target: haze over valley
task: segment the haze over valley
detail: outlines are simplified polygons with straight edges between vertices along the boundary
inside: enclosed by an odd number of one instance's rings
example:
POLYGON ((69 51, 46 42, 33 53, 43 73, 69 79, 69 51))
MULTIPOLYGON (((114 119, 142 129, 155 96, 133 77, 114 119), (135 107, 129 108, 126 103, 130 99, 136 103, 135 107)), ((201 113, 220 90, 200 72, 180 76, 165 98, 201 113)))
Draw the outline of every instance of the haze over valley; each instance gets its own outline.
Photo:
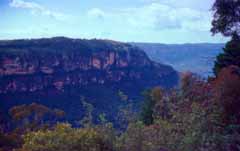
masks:
POLYGON ((180 72, 192 72, 197 74, 205 78, 213 75, 213 71, 214 63, 216 56, 223 52, 224 44, 199 43, 199 44, 172 44, 150 43, 132 43, 132 44, 137 46, 146 52, 147 55, 153 60, 157 62, 166 64, 170 65, 175 69, 180 72))

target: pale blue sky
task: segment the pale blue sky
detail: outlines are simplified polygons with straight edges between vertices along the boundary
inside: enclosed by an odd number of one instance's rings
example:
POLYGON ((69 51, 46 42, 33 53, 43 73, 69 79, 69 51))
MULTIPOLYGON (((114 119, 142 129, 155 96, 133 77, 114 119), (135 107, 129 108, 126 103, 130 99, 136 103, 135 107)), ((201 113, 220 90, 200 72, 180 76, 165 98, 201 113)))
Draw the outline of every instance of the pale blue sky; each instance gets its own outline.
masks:
POLYGON ((149 42, 172 43, 181 43, 218 42, 224 42, 227 40, 219 35, 213 37, 209 31, 211 27, 211 22, 212 14, 210 11, 211 6, 215 0, 115 0, 31 0, 0 0, 0 39, 34 38, 59 36, 63 36, 75 38, 85 38, 89 39, 93 38, 110 39, 128 42, 149 42))

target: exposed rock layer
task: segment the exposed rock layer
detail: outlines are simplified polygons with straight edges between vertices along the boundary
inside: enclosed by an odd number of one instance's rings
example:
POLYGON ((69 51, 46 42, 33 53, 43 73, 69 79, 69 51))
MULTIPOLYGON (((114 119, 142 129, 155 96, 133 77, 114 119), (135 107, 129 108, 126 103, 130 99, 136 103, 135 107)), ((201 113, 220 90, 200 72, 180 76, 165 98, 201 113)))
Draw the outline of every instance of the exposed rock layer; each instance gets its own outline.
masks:
MULTIPOLYGON (((0 41, 0 99, 4 99, 4 101, 11 101, 9 107, 20 100, 37 100, 41 103, 43 99, 49 100, 54 99, 54 96, 68 96, 66 102, 72 102, 68 99, 75 98, 76 92, 85 97, 85 92, 80 90, 84 89, 87 90, 94 85, 98 87, 104 87, 113 92, 120 90, 124 90, 131 97, 139 95, 142 90, 149 87, 155 86, 172 87, 176 85, 178 80, 177 72, 169 66, 156 63, 150 60, 142 50, 128 44, 104 40, 85 40, 71 39, 60 37, 49 39, 0 41)), ((95 104, 107 103, 101 101, 101 94, 94 98, 95 92, 91 91, 92 99, 99 102, 95 104)), ((103 98, 110 103, 109 104, 112 108, 115 97, 110 96, 103 98)), ((96 91, 104 91, 101 89, 93 89, 96 91)), ((45 102, 47 105, 49 102, 45 102)))

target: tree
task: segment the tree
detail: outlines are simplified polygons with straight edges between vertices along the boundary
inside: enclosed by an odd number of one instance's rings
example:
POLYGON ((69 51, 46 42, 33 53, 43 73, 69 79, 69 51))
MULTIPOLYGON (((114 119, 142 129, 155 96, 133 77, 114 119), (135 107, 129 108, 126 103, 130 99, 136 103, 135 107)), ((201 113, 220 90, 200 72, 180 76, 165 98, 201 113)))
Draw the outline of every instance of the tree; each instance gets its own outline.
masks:
POLYGON ((227 43, 225 48, 224 49, 224 53, 220 54, 217 58, 216 62, 215 63, 214 72, 216 76, 219 73, 221 69, 230 65, 235 65, 240 66, 240 1, 238 0, 216 0, 212 8, 212 9, 214 13, 214 17, 212 23, 212 27, 211 32, 214 34, 220 33, 224 35, 224 36, 231 37, 231 41, 227 43))
POLYGON ((224 109, 223 115, 222 116, 223 120, 222 122, 227 125, 232 124, 236 124, 240 125, 240 112, 239 108, 240 104, 240 88, 239 90, 240 83, 240 68, 232 65, 223 69, 222 70, 219 74, 217 78, 215 80, 215 86, 214 84, 215 92, 215 97, 221 104, 224 109))
POLYGON ((223 138, 220 146, 225 150, 238 151, 240 148, 240 138, 239 140, 240 132, 240 119, 239 121, 240 113, 239 111, 240 101, 239 97, 240 93, 239 89, 240 81, 240 20, 240 0, 216 0, 213 6, 214 16, 212 23, 213 26, 211 30, 213 34, 221 33, 225 36, 233 38, 226 45, 224 49, 224 53, 220 54, 217 58, 214 69, 215 75, 217 76, 214 82, 215 83, 214 87, 216 96, 215 97, 216 102, 220 104, 219 107, 223 109, 221 116, 222 117, 221 122, 222 126, 221 137, 217 138, 223 138))
POLYGON ((149 125, 153 124, 153 111, 155 106, 157 102, 158 101, 162 99, 162 89, 158 87, 156 87, 151 90, 145 91, 144 94, 145 99, 144 102, 142 109, 141 116, 140 114, 140 119, 144 124, 149 125))
POLYGON ((224 49, 224 53, 221 53, 221 54, 217 56, 217 59, 215 63, 214 70, 215 75, 219 75, 218 74, 221 70, 222 69, 231 65, 234 65, 240 67, 240 37, 238 35, 234 34, 231 41, 229 41, 226 45, 224 49))
POLYGON ((222 33, 225 36, 232 36, 235 34, 240 35, 240 1, 238 0, 216 0, 212 8, 212 9, 214 13, 214 17, 212 23, 212 27, 211 32, 214 34, 218 33, 222 33))
POLYGON ((22 143, 23 143, 21 137, 13 133, 12 134, 8 134, 0 132, 0 151, 9 151, 13 149, 13 148, 17 148, 21 147, 22 143))
POLYGON ((82 102, 83 106, 85 109, 85 115, 81 121, 80 122, 81 126, 86 127, 92 127, 93 125, 93 118, 92 114, 94 109, 93 105, 87 102, 86 102, 84 98, 82 98, 82 102))
POLYGON ((144 127, 144 124, 141 122, 137 122, 135 123, 131 123, 129 124, 127 129, 126 132, 121 135, 119 139, 119 143, 118 150, 135 151, 143 151, 144 145, 143 141, 144 141, 143 131, 144 127))
POLYGON ((236 66, 231 65, 231 66, 223 68, 213 82, 214 96, 215 102, 220 105, 217 107, 222 109, 220 119, 222 129, 220 138, 222 138, 222 143, 221 143, 224 149, 225 150, 238 151, 240 147, 240 136, 240 113, 239 109, 240 103, 240 88, 239 90, 240 82, 240 68, 236 66))
POLYGON ((49 108, 43 105, 35 103, 31 103, 33 104, 25 105, 26 104, 12 107, 9 111, 9 113, 13 121, 16 125, 18 129, 19 129, 21 133, 25 133, 23 132, 28 131, 36 130, 40 128, 42 128, 47 124, 54 122, 56 123, 57 119, 61 119, 65 114, 64 111, 57 109, 52 110, 49 108))

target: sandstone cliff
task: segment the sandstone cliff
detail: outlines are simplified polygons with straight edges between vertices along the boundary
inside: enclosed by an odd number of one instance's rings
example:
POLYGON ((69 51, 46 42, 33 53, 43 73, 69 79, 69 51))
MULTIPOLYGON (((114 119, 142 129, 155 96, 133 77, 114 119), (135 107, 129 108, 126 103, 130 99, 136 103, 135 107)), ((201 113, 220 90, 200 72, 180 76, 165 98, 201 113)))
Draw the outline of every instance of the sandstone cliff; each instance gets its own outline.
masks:
MULTIPOLYGON (((65 108, 67 106, 58 106, 53 103, 56 96, 63 96, 59 100, 63 99, 62 102, 74 102, 71 104, 76 104, 76 93, 78 98, 81 96, 91 96, 92 103, 101 106, 108 106, 102 104, 107 103, 111 106, 118 100, 110 95, 101 92, 106 89, 114 93, 122 90, 134 99, 140 95, 140 91, 153 86, 172 87, 176 85, 178 79, 177 72, 169 66, 156 63, 150 60, 143 51, 136 47, 129 44, 105 40, 88 40, 72 39, 61 37, 55 38, 47 39, 25 40, 0 41, 0 99, 2 99, 0 105, 9 107, 18 103, 36 101, 54 106, 65 108), (95 90, 101 93, 96 95, 95 90), (105 94, 103 102, 101 97, 105 94), (50 100, 44 102, 43 100, 50 100)), ((71 107, 65 110, 71 110, 71 107)))

